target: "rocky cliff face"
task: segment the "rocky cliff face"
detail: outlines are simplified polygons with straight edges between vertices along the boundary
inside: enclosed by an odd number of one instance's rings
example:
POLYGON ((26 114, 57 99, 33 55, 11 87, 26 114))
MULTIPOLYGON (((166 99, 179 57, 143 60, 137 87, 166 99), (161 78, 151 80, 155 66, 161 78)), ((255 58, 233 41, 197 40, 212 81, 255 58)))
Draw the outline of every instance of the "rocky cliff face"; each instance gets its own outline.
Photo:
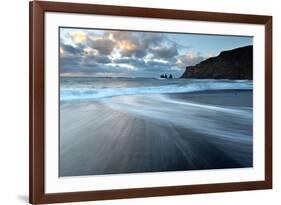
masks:
POLYGON ((194 66, 188 66, 183 74, 180 78, 203 78, 226 79, 253 79, 253 46, 246 46, 230 50, 221 52, 218 56, 207 59, 194 66))

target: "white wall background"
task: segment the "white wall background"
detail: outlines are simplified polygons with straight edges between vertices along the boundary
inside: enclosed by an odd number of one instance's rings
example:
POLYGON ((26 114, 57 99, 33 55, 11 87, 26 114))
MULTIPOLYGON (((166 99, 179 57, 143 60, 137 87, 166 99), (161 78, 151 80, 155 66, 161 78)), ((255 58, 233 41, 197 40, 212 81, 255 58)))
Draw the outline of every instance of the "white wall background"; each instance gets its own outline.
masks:
MULTIPOLYGON (((0 140, 0 204, 15 205, 28 203, 28 91, 28 0, 15 0, 9 1, 1 1, 0 36, 0 87, 1 91, 0 108, 0 140)), ((224 0, 128 0, 73 0, 73 2, 81 2, 103 4, 165 8, 239 13, 273 15, 273 58, 274 112, 273 116, 274 156, 274 190, 250 191, 226 193, 204 194, 180 196, 131 199, 108 201, 77 203, 71 204, 122 205, 160 204, 164 205, 173 204, 181 205, 182 204, 234 205, 247 203, 254 204, 281 204, 281 167, 280 162, 281 150, 280 121, 277 116, 281 114, 280 109, 281 100, 280 95, 281 80, 279 79, 281 75, 281 62, 280 58, 281 40, 281 7, 278 0, 236 0, 234 1, 224 0)))

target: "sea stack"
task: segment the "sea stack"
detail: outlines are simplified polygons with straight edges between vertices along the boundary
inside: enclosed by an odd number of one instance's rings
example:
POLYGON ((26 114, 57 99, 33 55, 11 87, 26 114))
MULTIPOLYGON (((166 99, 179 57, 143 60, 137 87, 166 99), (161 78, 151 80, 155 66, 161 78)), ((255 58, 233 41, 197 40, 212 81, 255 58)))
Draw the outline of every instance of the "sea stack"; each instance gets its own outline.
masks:
POLYGON ((202 79, 206 78, 219 79, 246 79, 253 80, 253 46, 246 46, 230 50, 221 52, 218 56, 209 58, 205 60, 194 66, 187 66, 185 71, 181 77, 182 78, 197 78, 202 79))

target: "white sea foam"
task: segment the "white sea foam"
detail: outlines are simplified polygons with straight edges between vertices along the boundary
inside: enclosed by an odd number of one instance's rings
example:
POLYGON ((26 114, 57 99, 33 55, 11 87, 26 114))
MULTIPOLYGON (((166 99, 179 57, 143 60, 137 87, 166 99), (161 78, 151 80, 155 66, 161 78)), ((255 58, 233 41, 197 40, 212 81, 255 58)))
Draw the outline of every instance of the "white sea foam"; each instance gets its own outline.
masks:
POLYGON ((169 124, 193 130, 196 132, 203 133, 215 137, 227 139, 233 141, 237 141, 247 143, 252 143, 252 135, 251 130, 247 129, 252 125, 252 107, 222 106, 198 103, 190 101, 178 99, 173 99, 167 96, 159 95, 154 95, 152 96, 124 96, 108 99, 103 99, 101 102, 111 108, 111 109, 121 111, 121 112, 151 120, 157 123, 169 124))
POLYGON ((167 81, 165 82, 161 81, 161 84, 152 82, 148 82, 147 84, 153 86, 146 86, 146 83, 141 84, 140 83, 136 84, 128 85, 120 87, 114 87, 114 86, 102 88, 93 86, 90 84, 81 85, 77 86, 62 86, 60 93, 60 101, 79 100, 84 100, 97 99, 101 98, 118 96, 137 95, 149 94, 182 93, 195 92, 199 91, 214 90, 230 90, 234 89, 243 90, 253 89, 252 81, 244 80, 196 80, 184 81, 184 82, 180 80, 176 81, 167 81))

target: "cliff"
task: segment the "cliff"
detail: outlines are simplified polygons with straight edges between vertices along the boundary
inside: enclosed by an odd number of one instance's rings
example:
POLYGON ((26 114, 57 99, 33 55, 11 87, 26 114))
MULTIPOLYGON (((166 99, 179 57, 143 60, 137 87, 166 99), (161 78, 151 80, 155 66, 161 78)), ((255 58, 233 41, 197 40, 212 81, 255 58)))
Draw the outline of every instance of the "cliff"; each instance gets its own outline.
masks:
POLYGON ((230 50, 221 52, 218 56, 207 59, 194 66, 188 66, 183 74, 180 78, 203 78, 226 79, 253 79, 253 46, 246 46, 230 50))

